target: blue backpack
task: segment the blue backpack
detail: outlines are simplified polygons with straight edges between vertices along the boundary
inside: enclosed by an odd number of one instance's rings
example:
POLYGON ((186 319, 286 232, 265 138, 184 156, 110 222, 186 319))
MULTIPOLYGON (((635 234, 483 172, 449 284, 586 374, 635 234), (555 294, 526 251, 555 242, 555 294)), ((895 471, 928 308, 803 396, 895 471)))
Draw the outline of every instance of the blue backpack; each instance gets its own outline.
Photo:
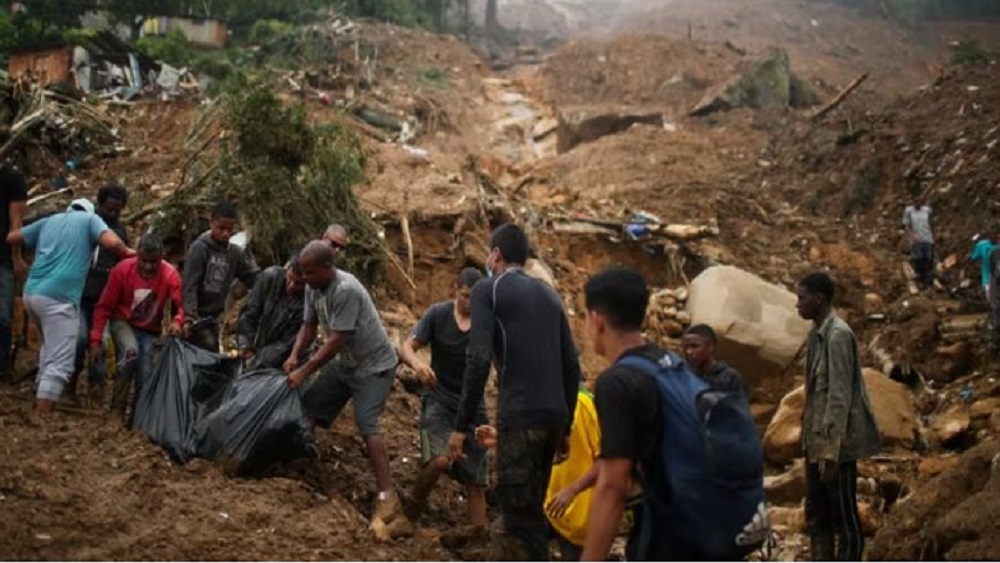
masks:
POLYGON ((663 549, 654 549, 653 544, 661 545, 670 553, 687 558, 718 560, 741 559, 762 546, 770 535, 763 483, 763 448, 745 394, 714 390, 677 356, 668 352, 658 361, 634 354, 620 360, 616 365, 633 367, 650 374, 656 381, 660 396, 663 426, 657 467, 643 468, 644 500, 635 554, 641 559, 662 557, 663 549))

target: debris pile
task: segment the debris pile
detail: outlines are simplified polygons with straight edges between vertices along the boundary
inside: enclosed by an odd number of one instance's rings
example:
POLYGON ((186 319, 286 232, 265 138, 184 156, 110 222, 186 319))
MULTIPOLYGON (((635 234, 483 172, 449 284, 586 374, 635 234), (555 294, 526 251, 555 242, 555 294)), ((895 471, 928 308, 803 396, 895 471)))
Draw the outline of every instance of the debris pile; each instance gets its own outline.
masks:
POLYGON ((0 148, 0 159, 31 145, 42 148, 67 159, 69 169, 75 168, 79 163, 71 160, 86 155, 113 155, 126 151, 119 143, 118 127, 115 119, 99 109, 85 103, 55 92, 36 88, 19 99, 19 110, 6 134, 6 139, 0 148))
POLYGON ((869 556, 873 560, 977 560, 994 558, 1000 549, 1000 488, 997 453, 1000 449, 1000 444, 995 438, 986 441, 958 457, 937 475, 925 477, 911 487, 913 491, 910 495, 898 501, 872 543, 869 556))
POLYGON ((663 335, 673 340, 679 339, 692 322, 691 316, 686 310, 686 305, 688 298, 688 289, 684 287, 673 288, 665 288, 652 292, 647 311, 646 325, 648 330, 654 334, 663 335))

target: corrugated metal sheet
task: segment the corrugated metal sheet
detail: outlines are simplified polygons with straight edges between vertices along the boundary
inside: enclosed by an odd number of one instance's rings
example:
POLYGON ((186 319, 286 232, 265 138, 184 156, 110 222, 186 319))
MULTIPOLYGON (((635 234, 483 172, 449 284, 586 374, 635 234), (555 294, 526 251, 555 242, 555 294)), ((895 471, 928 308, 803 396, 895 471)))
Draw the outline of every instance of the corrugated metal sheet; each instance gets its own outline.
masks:
POLYGON ((9 73, 14 78, 19 78, 28 73, 33 74, 42 86, 58 82, 70 82, 70 66, 71 54, 68 48, 61 47, 44 50, 23 52, 11 55, 9 62, 9 73))

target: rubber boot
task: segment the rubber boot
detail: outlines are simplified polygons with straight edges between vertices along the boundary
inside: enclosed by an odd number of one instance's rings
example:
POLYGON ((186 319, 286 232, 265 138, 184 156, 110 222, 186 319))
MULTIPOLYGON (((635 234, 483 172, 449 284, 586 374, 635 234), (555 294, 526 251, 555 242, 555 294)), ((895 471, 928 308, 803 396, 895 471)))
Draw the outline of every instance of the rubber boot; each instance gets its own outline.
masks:
POLYGON ((812 561, 834 561, 834 537, 832 533, 826 533, 824 534, 814 534, 810 535, 810 553, 812 561))

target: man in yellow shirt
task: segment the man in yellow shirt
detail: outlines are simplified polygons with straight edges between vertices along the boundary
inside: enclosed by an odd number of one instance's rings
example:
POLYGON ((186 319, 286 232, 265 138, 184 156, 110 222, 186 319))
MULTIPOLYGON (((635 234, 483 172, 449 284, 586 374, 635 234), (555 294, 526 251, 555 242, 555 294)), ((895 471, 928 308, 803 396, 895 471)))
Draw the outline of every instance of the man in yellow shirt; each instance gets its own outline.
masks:
MULTIPOLYGON (((556 537, 561 559, 565 561, 580 561, 585 537, 590 508, 591 491, 597 479, 596 462, 599 453, 600 433, 596 409, 591 393, 582 384, 579 389, 572 427, 569 438, 568 456, 556 459, 551 473, 545 501, 545 511, 556 537)), ((495 445, 496 430, 491 426, 481 426, 476 429, 476 438, 484 447, 491 448, 495 445)))
POLYGON ((551 473, 545 503, 547 517, 555 533, 562 561, 579 561, 584 545, 593 487, 597 478, 596 461, 599 453, 600 433, 597 415, 592 394, 581 385, 578 395, 572 428, 569 437, 568 455, 562 460, 557 459, 551 473))

